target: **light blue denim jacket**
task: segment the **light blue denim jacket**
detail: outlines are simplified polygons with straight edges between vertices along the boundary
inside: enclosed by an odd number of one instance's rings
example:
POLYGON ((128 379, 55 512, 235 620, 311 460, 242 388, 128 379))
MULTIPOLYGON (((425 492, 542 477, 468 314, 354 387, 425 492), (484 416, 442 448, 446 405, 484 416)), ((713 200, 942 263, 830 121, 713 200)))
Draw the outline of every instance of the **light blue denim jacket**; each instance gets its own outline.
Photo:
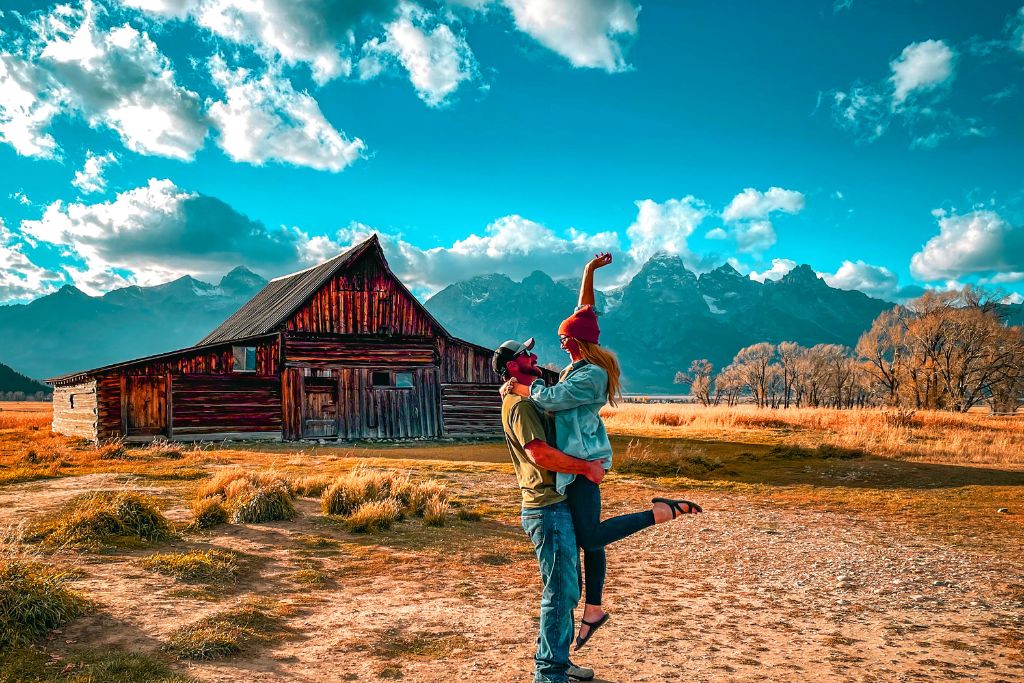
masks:
MULTIPOLYGON (((547 387, 540 381, 533 382, 530 387, 531 399, 541 408, 554 414, 557 448, 568 455, 587 460, 600 460, 607 471, 612 465, 612 448, 604 425, 598 413, 607 402, 608 375, 604 369, 581 359, 570 365, 569 370, 557 384, 547 387)), ((574 474, 556 473, 556 489, 563 494, 566 488, 575 478, 574 474)))

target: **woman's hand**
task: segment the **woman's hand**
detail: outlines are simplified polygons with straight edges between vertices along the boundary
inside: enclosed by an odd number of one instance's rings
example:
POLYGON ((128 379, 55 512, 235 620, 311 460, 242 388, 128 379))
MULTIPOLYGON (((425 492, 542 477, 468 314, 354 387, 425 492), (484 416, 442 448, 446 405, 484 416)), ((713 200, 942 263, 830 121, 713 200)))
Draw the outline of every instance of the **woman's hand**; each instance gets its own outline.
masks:
POLYGON ((594 259, 588 262, 586 269, 592 270, 606 266, 612 263, 612 255, 608 252, 602 252, 595 255, 594 259))
POLYGON ((518 384, 517 380, 515 378, 511 378, 503 384, 499 389, 499 393, 501 398, 507 397, 507 394, 511 392, 513 387, 518 384))

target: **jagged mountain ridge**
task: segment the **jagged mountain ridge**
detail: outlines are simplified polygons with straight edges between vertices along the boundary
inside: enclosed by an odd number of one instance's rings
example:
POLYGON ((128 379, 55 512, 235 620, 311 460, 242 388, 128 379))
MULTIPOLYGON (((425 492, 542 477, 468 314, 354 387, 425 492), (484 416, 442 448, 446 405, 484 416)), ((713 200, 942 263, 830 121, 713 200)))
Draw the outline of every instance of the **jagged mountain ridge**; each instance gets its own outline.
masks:
POLYGON ((216 286, 187 275, 168 283, 150 287, 130 286, 93 297, 70 285, 27 304, 0 307, 0 359, 32 377, 40 379, 193 345, 247 301, 266 284, 266 280, 240 265, 225 276, 216 286))
MULTIPOLYGON (((852 346, 879 313, 894 305, 858 292, 831 288, 808 266, 799 266, 778 281, 757 282, 746 277, 727 264, 699 276, 688 270, 678 256, 659 254, 651 258, 631 280, 610 297, 602 295, 597 303, 601 315, 602 343, 615 350, 621 361, 626 388, 632 392, 679 391, 672 383, 676 371, 686 368, 692 359, 709 358, 718 368, 729 362, 741 347, 761 341, 795 341, 802 344, 835 343, 852 346)), ((556 326, 575 307, 578 281, 555 281, 537 272, 519 284, 504 276, 484 276, 451 285, 426 301, 427 308, 454 334, 485 345, 495 345, 508 338, 536 337, 540 362, 562 366, 568 359, 557 343, 556 326)))

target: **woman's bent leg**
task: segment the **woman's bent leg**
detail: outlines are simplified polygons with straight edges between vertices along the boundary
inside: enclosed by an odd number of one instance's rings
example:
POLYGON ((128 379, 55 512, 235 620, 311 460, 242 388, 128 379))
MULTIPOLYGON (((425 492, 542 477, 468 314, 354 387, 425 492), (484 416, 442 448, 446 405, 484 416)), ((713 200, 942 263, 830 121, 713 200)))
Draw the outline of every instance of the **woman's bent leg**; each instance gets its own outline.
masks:
POLYGON ((593 545, 590 541, 600 523, 600 512, 601 508, 599 487, 583 477, 578 476, 567 488, 566 493, 577 537, 577 543, 583 550, 583 574, 586 605, 601 605, 603 590, 606 573, 606 557, 603 547, 593 545))
POLYGON ((602 548, 655 524, 654 512, 651 510, 621 515, 600 521, 601 507, 600 487, 584 477, 577 476, 566 491, 576 530, 578 544, 586 551, 595 548, 602 548))

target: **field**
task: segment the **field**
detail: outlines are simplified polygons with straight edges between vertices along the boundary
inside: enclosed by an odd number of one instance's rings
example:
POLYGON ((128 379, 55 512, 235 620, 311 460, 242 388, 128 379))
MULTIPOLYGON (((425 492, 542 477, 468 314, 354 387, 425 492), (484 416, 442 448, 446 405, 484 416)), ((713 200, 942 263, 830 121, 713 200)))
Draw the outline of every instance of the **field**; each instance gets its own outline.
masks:
MULTIPOLYGON (((374 681, 530 680, 539 595, 536 561, 518 522, 518 495, 503 443, 496 442, 328 445, 303 443, 101 448, 50 434, 47 404, 0 404, 0 527, 4 529, 0 580, 0 681, 374 681), (65 611, 54 611, 57 629, 12 641, 11 603, 2 581, 36 586, 65 611), (398 501, 351 510, 372 496, 398 501)), ((642 508, 654 494, 685 497, 702 503, 706 514, 658 526, 610 547, 606 607, 613 617, 575 660, 598 670, 598 681, 755 681, 1024 680, 1024 417, 803 410, 787 411, 629 404, 606 412, 617 464, 602 487, 606 516, 642 508)))

